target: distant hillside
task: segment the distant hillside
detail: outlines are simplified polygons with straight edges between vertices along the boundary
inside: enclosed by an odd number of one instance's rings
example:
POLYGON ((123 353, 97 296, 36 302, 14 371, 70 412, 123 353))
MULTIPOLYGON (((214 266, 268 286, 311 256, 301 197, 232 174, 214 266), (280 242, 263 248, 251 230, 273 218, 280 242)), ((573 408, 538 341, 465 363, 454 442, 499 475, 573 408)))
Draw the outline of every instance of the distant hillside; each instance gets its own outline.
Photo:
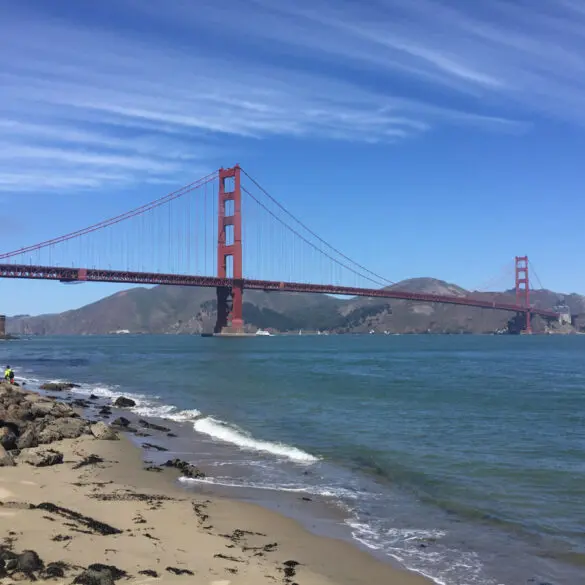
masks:
MULTIPOLYGON (((187 287, 158 286, 150 289, 140 287, 122 291, 76 310, 61 313, 36 316, 20 316, 7 319, 7 331, 21 334, 46 335, 59 334, 105 334, 119 330, 128 330, 133 333, 199 333, 212 330, 215 322, 216 304, 214 289, 187 287)), ((281 331, 311 328, 326 328, 337 325, 340 318, 338 300, 325 295, 305 295, 294 293, 267 293, 260 291, 246 291, 243 316, 251 329, 270 327, 281 331)))
MULTIPOLYGON (((506 312, 460 306, 375 298, 340 299, 324 295, 252 291, 245 291, 244 316, 248 329, 268 328, 283 332, 320 330, 338 333, 359 333, 371 331, 397 333, 484 333, 505 330, 512 315, 506 312)), ((158 286, 153 288, 135 288, 120 292, 78 309, 58 314, 35 316, 18 316, 7 319, 8 333, 41 335, 62 334, 105 334, 119 330, 127 330, 133 333, 151 333, 195 334, 212 330, 215 322, 216 303, 214 289, 185 287, 158 286)), ((470 293, 457 285, 430 278, 416 278, 400 282, 390 288, 425 293, 465 296, 470 293)), ((562 298, 574 314, 583 314, 585 328, 585 297, 576 294, 562 295, 544 290, 532 293, 533 302, 542 308, 553 308, 562 298)), ((504 302, 515 302, 514 291, 488 293, 472 293, 477 297, 504 302)), ((536 330, 542 330, 545 324, 536 318, 534 324, 536 330)))

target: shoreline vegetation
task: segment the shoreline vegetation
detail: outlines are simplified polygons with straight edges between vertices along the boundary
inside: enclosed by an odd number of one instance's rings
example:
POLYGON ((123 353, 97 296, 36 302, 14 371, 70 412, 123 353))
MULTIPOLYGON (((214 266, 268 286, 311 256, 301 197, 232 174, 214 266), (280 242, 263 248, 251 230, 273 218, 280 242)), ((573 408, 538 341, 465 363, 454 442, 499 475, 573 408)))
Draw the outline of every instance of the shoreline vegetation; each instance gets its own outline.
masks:
MULTIPOLYGON (((391 585, 422 585, 430 582, 417 574, 392 567, 347 542, 311 534, 293 520, 255 505, 208 494, 179 487, 178 476, 198 477, 203 473, 188 462, 174 459, 161 466, 150 465, 126 434, 142 432, 131 427, 128 420, 120 417, 111 425, 82 416, 81 409, 87 411, 88 401, 73 398, 66 387, 48 386, 47 391, 60 396, 45 396, 4 382, 0 383, 0 521, 4 529, 0 535, 0 583, 30 582, 59 584, 112 585, 116 583, 196 583, 215 585, 276 583, 304 585, 340 585, 380 583, 391 585)), ((156 449, 156 434, 168 430, 144 419, 139 426, 154 433, 151 440, 156 449)))

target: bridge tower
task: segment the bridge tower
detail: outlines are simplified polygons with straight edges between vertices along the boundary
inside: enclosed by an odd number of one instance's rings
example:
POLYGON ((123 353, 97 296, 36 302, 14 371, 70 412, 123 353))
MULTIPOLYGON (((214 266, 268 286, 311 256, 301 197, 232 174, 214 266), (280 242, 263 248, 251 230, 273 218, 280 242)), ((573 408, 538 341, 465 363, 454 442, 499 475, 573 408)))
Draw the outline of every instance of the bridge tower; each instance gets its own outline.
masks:
POLYGON ((232 278, 234 282, 232 287, 217 287, 217 319, 214 331, 217 334, 242 334, 244 329, 243 312, 242 228, 241 211, 241 168, 237 165, 231 168, 219 170, 218 208, 218 219, 217 274, 218 278, 232 278))
MULTIPOLYGON (((515 278, 516 300, 516 304, 530 309, 530 290, 528 260, 528 256, 515 256, 515 278)), ((530 310, 528 310, 524 313, 525 317, 525 325, 524 332, 529 334, 532 333, 531 322, 531 317, 530 310)))

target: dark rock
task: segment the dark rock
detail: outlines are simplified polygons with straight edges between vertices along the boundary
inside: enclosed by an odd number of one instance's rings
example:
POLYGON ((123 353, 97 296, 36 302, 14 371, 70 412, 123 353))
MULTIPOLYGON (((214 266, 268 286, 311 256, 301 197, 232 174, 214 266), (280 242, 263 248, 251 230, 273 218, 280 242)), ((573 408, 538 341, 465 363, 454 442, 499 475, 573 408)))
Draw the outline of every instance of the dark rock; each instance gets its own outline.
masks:
POLYGON ((170 432, 168 434, 167 432, 167 437, 171 438, 175 438, 178 436, 174 433, 170 432))
POLYGON ((61 402, 56 402, 54 405, 50 413, 54 417, 58 418, 67 417, 72 417, 76 419, 77 415, 71 406, 65 404, 61 402))
POLYGON ((31 403, 26 403, 22 405, 20 404, 11 404, 6 408, 6 412, 4 418, 5 421, 9 420, 16 424, 19 428, 25 425, 27 421, 31 421, 35 418, 31 411, 31 403))
POLYGON ((73 582, 74 584, 85 585, 114 585, 114 579, 109 571, 98 571, 87 569, 76 577, 73 582))
POLYGON ((44 578, 61 578, 65 577, 65 571, 69 568, 67 564, 63 562, 59 561, 57 562, 52 562, 47 565, 43 574, 44 578))
POLYGON ((138 575, 139 574, 151 577, 156 578, 159 576, 157 572, 153 570, 145 569, 147 570, 144 570, 138 571, 138 575))
POLYGON ((34 418, 41 418, 45 417, 51 413, 55 404, 55 402, 47 400, 48 401, 41 401, 32 403, 30 407, 30 412, 34 418))
POLYGON ((27 423, 23 421, 11 421, 5 420, 0 423, 1 426, 9 429, 18 436, 22 433, 20 432, 27 427, 27 423))
POLYGON ((155 472, 161 472, 162 470, 162 468, 157 466, 151 465, 144 468, 146 471, 155 472))
POLYGON ((52 421, 39 432, 39 443, 44 444, 59 440, 77 438, 89 432, 88 423, 80 418, 64 417, 52 421))
POLYGON ((18 570, 30 575, 31 573, 42 570, 44 565, 38 554, 34 551, 30 550, 26 550, 21 553, 18 557, 17 562, 17 570, 18 570))
POLYGON ((133 429, 134 433, 137 437, 150 437, 151 435, 151 434, 144 431, 133 429))
POLYGON ((137 404, 134 400, 121 396, 116 399, 114 403, 114 406, 122 408, 126 408, 133 407, 137 404))
POLYGON ((85 399, 77 398, 70 402, 71 405, 76 407, 79 408, 89 408, 91 405, 91 403, 85 399))
POLYGON ((98 414, 99 414, 103 416, 110 416, 112 413, 111 408, 107 406, 102 406, 98 412, 98 414))
POLYGON ((112 426, 127 427, 130 425, 130 421, 127 418, 123 417, 117 417, 111 424, 112 426))
POLYGON ((30 407, 28 405, 25 407, 20 406, 17 410, 13 411, 12 416, 8 419, 13 421, 21 429, 25 428, 28 422, 33 421, 35 417, 31 411, 30 407))
POLYGON ((203 472, 193 465, 180 459, 175 459, 169 460, 164 464, 167 467, 173 467, 181 471, 184 477, 200 479, 206 477, 203 472))
POLYGON ((15 432, 9 427, 4 426, 0 428, 0 445, 6 450, 11 450, 16 448, 17 440, 17 436, 15 432))
POLYGON ((9 571, 13 571, 17 569, 18 563, 18 555, 9 550, 0 549, 0 566, 3 565, 5 570, 9 571))
POLYGON ((24 449, 37 447, 39 443, 36 428, 32 426, 28 426, 24 431, 18 439, 16 445, 17 449, 24 449))
POLYGON ((74 388, 79 388, 80 385, 72 383, 54 383, 51 382, 43 384, 40 388, 43 390, 57 391, 70 390, 74 388))
POLYGON ((144 442, 146 443, 141 444, 144 449, 152 449, 163 452, 168 451, 168 449, 154 444, 148 443, 144 442))
POLYGON ((63 461, 63 453, 52 449, 48 449, 41 447, 35 447, 37 448, 23 449, 18 457, 18 463, 26 463, 33 466, 40 467, 50 466, 62 463, 63 461))
POLYGON ((141 426, 148 429, 160 431, 164 432, 168 432, 171 430, 161 425, 160 425, 146 421, 147 420, 140 419, 138 422, 141 426))
POLYGON ((95 563, 88 567, 89 570, 109 572, 114 580, 118 580, 122 578, 127 576, 127 572, 112 565, 106 565, 99 563, 95 563))
POLYGON ((92 400, 97 400, 100 398, 96 395, 92 394, 90 394, 89 399, 92 400))
POLYGON ((14 466, 15 464, 10 454, 8 454, 4 447, 0 445, 0 467, 3 467, 14 466))

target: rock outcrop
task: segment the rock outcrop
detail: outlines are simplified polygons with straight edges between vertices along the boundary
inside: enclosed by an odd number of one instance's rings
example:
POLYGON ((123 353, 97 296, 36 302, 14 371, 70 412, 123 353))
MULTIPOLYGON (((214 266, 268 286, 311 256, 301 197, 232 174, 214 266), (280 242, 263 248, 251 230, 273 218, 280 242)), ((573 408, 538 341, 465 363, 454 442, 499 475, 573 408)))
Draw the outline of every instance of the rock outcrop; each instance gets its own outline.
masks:
POLYGON ((123 396, 116 398, 114 405, 116 407, 123 408, 127 408, 134 407, 137 403, 133 400, 123 396))
POLYGON ((201 479, 206 477, 204 472, 200 470, 195 466, 187 462, 177 458, 172 460, 167 460, 164 466, 174 468, 180 470, 183 476, 188 478, 201 479))
MULTIPOLYGON (((1 381, 0 386, 0 466, 11 466, 17 463, 25 463, 36 466, 54 465, 63 462, 63 454, 46 447, 50 443, 64 439, 73 439, 85 434, 91 434, 90 424, 78 415, 71 406, 22 389, 1 381)), ((107 427, 100 434, 105 435, 114 432, 107 427)))
POLYGON ((117 433, 111 428, 103 422, 100 421, 95 424, 91 425, 90 429, 92 433, 96 439, 105 440, 119 440, 117 433))
POLYGON ((5 450, 3 446, 0 445, 0 467, 10 466, 14 466, 15 464, 13 459, 11 455, 5 450))
POLYGON ((39 447, 22 450, 16 459, 17 463, 26 463, 33 466, 42 467, 59 464, 63 462, 63 454, 60 452, 49 448, 39 447))
POLYGON ((80 387, 80 385, 72 383, 58 382, 50 382, 43 384, 40 388, 43 390, 60 391, 69 390, 80 387))

